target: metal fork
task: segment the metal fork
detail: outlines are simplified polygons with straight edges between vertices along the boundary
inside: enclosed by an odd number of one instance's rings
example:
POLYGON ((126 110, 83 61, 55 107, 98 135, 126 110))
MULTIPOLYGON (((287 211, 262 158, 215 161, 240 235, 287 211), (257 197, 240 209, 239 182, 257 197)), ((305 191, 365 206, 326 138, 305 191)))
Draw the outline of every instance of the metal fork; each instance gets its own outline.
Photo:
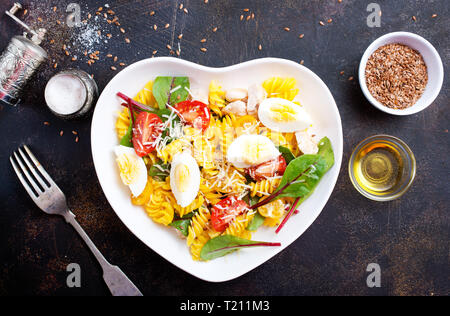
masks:
POLYGON ((100 264, 103 270, 103 277, 113 296, 143 296, 139 290, 118 267, 110 264, 100 252, 76 220, 74 215, 68 208, 65 195, 56 184, 38 161, 26 145, 22 147, 26 153, 20 148, 10 157, 10 161, 20 181, 31 198, 40 209, 48 214, 59 215, 65 218, 66 222, 71 224, 83 239, 100 264))

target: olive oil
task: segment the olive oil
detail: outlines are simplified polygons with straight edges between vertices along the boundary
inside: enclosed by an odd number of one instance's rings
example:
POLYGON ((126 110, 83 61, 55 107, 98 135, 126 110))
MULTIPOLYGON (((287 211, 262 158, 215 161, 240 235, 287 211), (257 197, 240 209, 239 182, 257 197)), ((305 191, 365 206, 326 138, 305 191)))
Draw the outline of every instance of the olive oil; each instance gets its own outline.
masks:
POLYGON ((364 190, 378 196, 388 195, 397 189, 402 176, 403 164, 402 156, 394 144, 390 144, 389 142, 384 141, 382 142, 373 142, 368 144, 357 153, 353 165, 353 172, 355 179, 361 187, 364 190))

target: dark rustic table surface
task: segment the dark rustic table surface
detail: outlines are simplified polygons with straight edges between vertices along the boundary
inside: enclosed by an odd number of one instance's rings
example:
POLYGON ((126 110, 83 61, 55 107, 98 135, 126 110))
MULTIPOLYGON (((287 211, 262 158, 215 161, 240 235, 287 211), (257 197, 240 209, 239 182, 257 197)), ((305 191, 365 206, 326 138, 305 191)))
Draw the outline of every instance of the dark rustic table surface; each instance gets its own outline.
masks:
MULTIPOLYGON (((88 19, 83 27, 69 28, 65 23, 67 3, 75 1, 27 1, 23 3, 28 13, 17 15, 33 26, 42 26, 49 29, 48 39, 43 45, 49 53, 49 59, 23 92, 23 102, 17 108, 0 105, 0 133, 2 137, 2 149, 0 153, 0 294, 53 295, 108 295, 99 266, 75 231, 60 218, 47 216, 37 209, 19 183, 10 166, 9 154, 20 145, 28 144, 68 196, 69 204, 79 221, 107 259, 121 267, 145 295, 448 295, 450 290, 449 275, 449 101, 450 94, 447 77, 439 98, 424 112, 405 117, 394 117, 376 110, 365 99, 358 84, 357 70, 362 53, 376 37, 392 31, 410 31, 425 37, 437 48, 447 69, 449 65, 450 6, 446 0, 391 1, 383 0, 289 0, 285 1, 255 0, 190 0, 80 1, 81 20, 88 19), (162 258, 137 239, 118 218, 105 199, 95 173, 91 155, 90 134, 91 116, 77 121, 64 121, 53 116, 44 104, 43 90, 48 79, 59 70, 75 66, 93 74, 101 90, 122 67, 119 63, 129 64, 153 56, 176 55, 180 47, 180 58, 207 66, 222 67, 261 57, 280 57, 303 63, 321 77, 334 95, 342 118, 344 137, 343 165, 335 190, 319 218, 296 242, 266 263, 238 279, 220 284, 204 282, 180 270, 162 258), (408 193, 398 200, 386 203, 373 202, 358 194, 349 180, 347 166, 351 151, 362 139, 381 132, 404 139, 415 153, 418 169, 416 180, 408 193), (81 265, 82 288, 68 288, 66 266, 71 262, 81 265), (382 8, 381 27, 367 27, 367 4, 377 1, 382 8), (372 262, 381 266, 382 288, 368 288, 366 268, 372 262), (89 66, 84 51, 88 54, 99 50, 99 60, 89 66), (107 10, 113 10, 121 26, 106 21, 113 17, 107 10), (117 56, 118 60, 106 57, 107 53, 117 56), (63 52, 62 44, 67 46, 68 56, 63 52), (104 10, 96 15, 99 6, 104 10)), ((23 31, 5 15, 0 13, 0 49, 4 49, 11 37, 23 31)), ((0 0, 0 12, 9 9, 13 1, 0 0)))

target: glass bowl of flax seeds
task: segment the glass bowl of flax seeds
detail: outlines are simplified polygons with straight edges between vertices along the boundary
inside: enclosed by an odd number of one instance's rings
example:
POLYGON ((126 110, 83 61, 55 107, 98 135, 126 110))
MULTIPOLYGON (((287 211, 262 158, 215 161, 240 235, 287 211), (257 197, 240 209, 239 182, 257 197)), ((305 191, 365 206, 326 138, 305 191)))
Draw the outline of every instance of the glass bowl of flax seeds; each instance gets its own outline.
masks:
POLYGON ((409 115, 417 113, 423 110, 433 103, 442 88, 444 73, 442 61, 436 49, 425 39, 415 34, 406 32, 393 32, 376 39, 368 48, 361 59, 359 70, 359 82, 364 95, 372 105, 384 112, 395 115, 409 115))

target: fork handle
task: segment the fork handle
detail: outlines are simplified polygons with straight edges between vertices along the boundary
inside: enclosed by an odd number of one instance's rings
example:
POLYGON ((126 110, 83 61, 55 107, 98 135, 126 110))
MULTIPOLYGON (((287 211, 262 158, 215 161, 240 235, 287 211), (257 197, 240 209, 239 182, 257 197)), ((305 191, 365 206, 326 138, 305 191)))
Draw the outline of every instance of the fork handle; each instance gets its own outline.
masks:
POLYGON ((77 221, 76 222, 75 215, 69 210, 64 217, 67 223, 71 224, 85 242, 93 254, 100 264, 103 270, 103 278, 109 289, 114 296, 142 296, 142 294, 139 290, 125 274, 121 270, 119 267, 111 265, 105 258, 98 249, 77 221))

